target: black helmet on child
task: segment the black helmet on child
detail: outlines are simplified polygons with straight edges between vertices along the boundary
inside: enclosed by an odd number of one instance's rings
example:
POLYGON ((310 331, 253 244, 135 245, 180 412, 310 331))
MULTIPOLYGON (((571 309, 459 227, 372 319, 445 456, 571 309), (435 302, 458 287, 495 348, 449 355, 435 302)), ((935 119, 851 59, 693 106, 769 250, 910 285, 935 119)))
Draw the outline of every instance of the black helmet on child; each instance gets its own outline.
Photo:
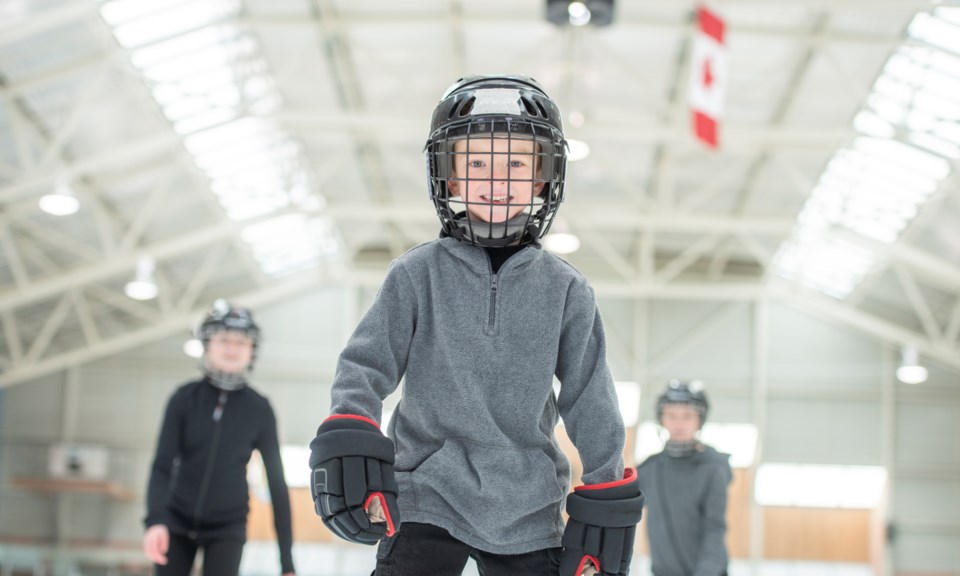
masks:
POLYGON ((252 370, 260 340, 260 329, 253 319, 250 309, 232 305, 224 299, 217 299, 205 315, 201 323, 195 330, 195 337, 201 341, 205 352, 202 367, 205 373, 215 385, 225 390, 235 390, 245 385, 247 373, 252 370), (229 373, 211 368, 206 360, 206 353, 211 337, 215 334, 223 331, 234 331, 242 333, 251 338, 253 350, 251 360, 245 371, 238 373, 229 373))
POLYGON ((699 413, 701 427, 706 421, 709 410, 709 402, 703 390, 703 384, 700 380, 684 381, 673 379, 668 382, 667 387, 657 400, 656 411, 658 423, 662 418, 664 407, 670 404, 681 404, 693 406, 699 413))
POLYGON ((549 229, 563 196, 566 161, 566 143, 559 109, 536 81, 526 76, 493 75, 461 78, 447 90, 435 108, 425 149, 428 171, 428 190, 441 222, 443 234, 479 246, 500 247, 518 244, 538 243, 549 229), (454 151, 457 141, 487 140, 491 151, 478 152, 478 158, 489 157, 492 163, 495 154, 505 156, 517 141, 533 142, 534 172, 532 179, 508 179, 508 186, 528 185, 540 188, 529 203, 511 203, 512 195, 507 193, 506 209, 523 207, 523 211, 499 223, 470 217, 470 204, 488 206, 496 205, 493 201, 482 202, 469 198, 461 198, 449 185, 454 182, 466 182, 468 175, 455 174, 454 160, 463 150, 454 151), (492 147, 507 138, 508 144, 504 151, 493 152, 492 147))

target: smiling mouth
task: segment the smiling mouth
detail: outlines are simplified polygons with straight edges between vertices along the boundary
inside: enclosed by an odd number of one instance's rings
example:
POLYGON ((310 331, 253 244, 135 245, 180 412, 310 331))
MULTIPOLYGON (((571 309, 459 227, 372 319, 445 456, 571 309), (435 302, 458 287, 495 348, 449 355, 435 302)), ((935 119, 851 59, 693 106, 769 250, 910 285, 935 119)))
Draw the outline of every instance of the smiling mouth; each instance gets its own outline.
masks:
POLYGON ((484 195, 482 194, 479 196, 482 202, 490 204, 508 204, 511 197, 510 195, 504 194, 484 195))

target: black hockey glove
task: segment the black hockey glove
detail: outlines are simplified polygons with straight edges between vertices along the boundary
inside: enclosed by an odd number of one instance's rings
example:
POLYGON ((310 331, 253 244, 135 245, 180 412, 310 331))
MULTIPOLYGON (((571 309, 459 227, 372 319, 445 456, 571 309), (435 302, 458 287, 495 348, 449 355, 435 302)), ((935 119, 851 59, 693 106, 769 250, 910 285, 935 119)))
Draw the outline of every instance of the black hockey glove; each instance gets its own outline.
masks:
POLYGON ((562 539, 563 550, 561 555, 560 576, 580 576, 588 562, 593 564, 599 574, 603 576, 626 576, 629 572, 634 545, 636 527, 641 518, 644 504, 644 497, 640 489, 635 468, 626 468, 623 480, 604 484, 580 486, 573 493, 568 495, 566 508, 569 518, 562 539))
POLYGON ((309 463, 312 470, 311 489, 316 511, 328 528, 340 537, 352 542, 373 545, 383 538, 393 536, 400 521, 397 500, 398 491, 393 469, 395 448, 392 441, 381 433, 375 422, 361 416, 337 415, 329 418, 320 425, 316 438, 310 443, 311 453, 309 463), (366 511, 374 500, 378 500, 385 522, 372 522, 366 511))

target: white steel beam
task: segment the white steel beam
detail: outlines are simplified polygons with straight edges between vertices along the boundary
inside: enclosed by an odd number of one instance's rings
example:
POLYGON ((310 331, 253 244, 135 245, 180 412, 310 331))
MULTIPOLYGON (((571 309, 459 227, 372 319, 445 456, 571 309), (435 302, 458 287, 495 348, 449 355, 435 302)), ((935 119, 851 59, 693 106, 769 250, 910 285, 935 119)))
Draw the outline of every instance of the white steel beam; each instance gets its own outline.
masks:
MULTIPOLYGON (((754 459, 750 467, 750 481, 756 483, 758 469, 764 458, 764 440, 767 436, 767 423, 769 388, 768 381, 769 328, 770 324, 769 301, 761 298, 753 305, 754 317, 753 327, 752 400, 753 423, 757 429, 757 441, 754 459)), ((763 510, 756 498, 751 493, 750 508, 749 552, 754 575, 758 573, 763 558, 764 538, 764 515, 763 510)))
POLYGON ((232 222, 223 222, 219 224, 178 236, 172 239, 141 247, 134 251, 119 253, 108 259, 95 262, 44 281, 33 283, 29 291, 7 290, 0 293, 0 311, 6 310, 62 294, 68 290, 120 275, 132 275, 140 256, 150 256, 159 261, 190 253, 202 247, 236 234, 238 225, 232 222))
POLYGON ((960 334, 960 296, 958 296, 955 301, 953 306, 947 328, 944 337, 944 344, 948 345, 955 344, 960 334))
MULTIPOLYGON (((404 25, 427 24, 446 25, 449 16, 441 12, 432 13, 387 11, 366 11, 362 13, 341 12, 329 26, 354 27, 369 25, 404 25)), ((855 0, 799 0, 795 2, 782 2, 792 6, 803 5, 823 11, 834 11, 841 8, 853 10, 892 8, 901 13, 912 7, 917 10, 929 9, 934 6, 932 0, 855 0)), ((903 38, 896 34, 888 34, 837 30, 824 33, 824 41, 885 47, 893 47, 902 42, 903 38)), ((728 24, 728 33, 732 36, 770 38, 790 40, 811 38, 808 30, 794 28, 751 26, 733 22, 728 24)), ((688 23, 677 19, 623 14, 617 16, 615 25, 622 28, 641 28, 679 31, 688 27, 688 23)), ((284 15, 246 15, 235 18, 237 22, 266 27, 302 27, 312 25, 311 21, 299 14, 284 15)), ((486 25, 519 21, 546 23, 544 18, 526 19, 514 12, 486 12, 482 14, 473 13, 464 18, 465 25, 475 24, 486 25)), ((765 3, 769 6, 769 0, 720 0, 717 5, 754 4, 765 3)), ((957 0, 944 0, 943 6, 957 0)), ((688 6, 692 9, 697 5, 691 1, 688 6)))
POLYGON ((29 364, 37 361, 44 353, 55 335, 63 324, 69 310, 70 298, 65 294, 50 313, 40 331, 33 341, 23 361, 29 364))
POLYGON ((2 321, 5 341, 9 355, 9 359, 13 363, 19 362, 23 355, 22 346, 16 321, 14 316, 10 311, 5 311, 0 314, 0 321, 2 321))
POLYGON ((692 330, 688 332, 679 340, 673 343, 656 357, 651 359, 647 373, 652 376, 663 376, 666 368, 680 359, 708 336, 725 324, 738 314, 743 312, 743 305, 738 302, 732 302, 713 311, 692 330))
POLYGON ((94 17, 99 18, 97 8, 99 3, 91 2, 66 2, 55 8, 43 10, 19 19, 8 22, 0 28, 0 45, 12 44, 73 23, 78 20, 94 17))
POLYGON ((31 281, 22 262, 15 240, 8 225, 0 222, 0 242, 6 262, 12 273, 16 287, 21 291, 27 289, 31 281))
POLYGON ((931 340, 940 340, 941 336, 941 328, 933 316, 928 305, 912 275, 900 265, 898 264, 894 266, 894 270, 901 285, 904 290, 911 305, 916 315, 920 320, 926 334, 931 340))
POLYGON ((136 246, 144 230, 159 211, 160 205, 166 200, 174 181, 172 176, 168 175, 159 182, 154 184, 147 197, 134 217, 122 234, 119 244, 120 250, 131 250, 136 246))
MULTIPOLYGON (((300 108, 283 110, 272 116, 286 129, 296 133, 308 135, 313 133, 328 134, 354 130, 373 134, 385 141, 399 139, 406 141, 413 137, 421 138, 424 131, 423 123, 417 115, 405 114, 390 115, 361 112, 335 112, 323 109, 300 108)), ((809 148, 833 150, 847 142, 856 134, 851 125, 831 128, 815 128, 792 126, 771 126, 724 123, 724 149, 731 153, 757 150, 771 146, 788 146, 792 148, 809 148)), ((624 121, 615 123, 593 122, 576 130, 578 137, 588 141, 603 140, 636 144, 689 142, 692 138, 686 130, 670 124, 666 125, 630 120, 635 114, 619 115, 624 121)))
MULTIPOLYGON (((597 231, 587 231, 579 236, 608 264, 615 274, 627 281, 631 281, 636 280, 636 271, 630 262, 597 231)), ((573 229, 571 232, 577 232, 573 229)))
MULTIPOLYGON (((52 356, 33 362, 21 362, 12 369, 0 374, 0 388, 4 388, 124 351, 164 338, 180 333, 193 324, 204 312, 200 307, 185 312, 168 315, 145 327, 101 341, 95 344, 52 356)), ((314 290, 322 279, 315 273, 305 273, 298 276, 257 291, 230 296, 235 300, 255 308, 286 299, 314 290)))
POLYGON ((659 283, 667 283, 679 275, 703 255, 716 247, 720 240, 720 236, 716 234, 710 234, 700 238, 695 242, 687 246, 682 253, 662 267, 660 270, 655 273, 655 281, 659 283))
POLYGON ((57 226, 42 225, 29 218, 21 218, 16 220, 16 227, 31 237, 38 246, 45 245, 60 253, 85 261, 99 260, 103 255, 100 251, 59 230, 57 226))
POLYGON ((179 152, 180 140, 175 134, 171 133, 134 142, 123 143, 89 157, 74 160, 57 172, 31 170, 22 174, 19 180, 7 186, 0 188, 0 203, 7 203, 28 195, 34 194, 39 190, 52 188, 60 176, 72 180, 79 179, 86 175, 112 171, 118 168, 148 160, 162 154, 179 152))
POLYGON ((807 312, 857 329, 881 340, 899 345, 912 345, 922 354, 943 364, 952 369, 960 371, 960 350, 955 343, 944 343, 940 341, 933 341, 923 334, 919 334, 910 329, 854 308, 823 295, 782 282, 772 287, 772 294, 788 305, 807 312))
POLYGON ((198 270, 194 272, 188 285, 182 289, 180 298, 175 304, 176 310, 185 310, 189 309, 193 306, 200 291, 207 285, 222 262, 228 251, 231 246, 230 242, 223 242, 208 249, 205 257, 198 270))
POLYGON ((94 298, 104 304, 131 316, 142 320, 146 322, 151 323, 159 321, 161 317, 159 312, 156 308, 141 301, 134 300, 119 292, 105 288, 95 284, 91 284, 85 287, 85 291, 89 297, 94 298))
POLYGON ((95 344, 100 341, 100 336, 98 328, 90 309, 88 299, 78 290, 74 290, 70 292, 71 300, 87 345, 95 344))
MULTIPOLYGON (((781 239, 789 234, 796 221, 791 218, 759 218, 630 211, 622 203, 606 202, 568 202, 564 211, 568 222, 576 228, 602 231, 617 230, 653 230, 665 233, 686 234, 729 234, 750 233, 756 235, 771 235, 781 239)), ((339 222, 399 220, 409 222, 436 223, 436 215, 419 204, 377 204, 350 202, 331 204, 317 214, 330 217, 339 222)))

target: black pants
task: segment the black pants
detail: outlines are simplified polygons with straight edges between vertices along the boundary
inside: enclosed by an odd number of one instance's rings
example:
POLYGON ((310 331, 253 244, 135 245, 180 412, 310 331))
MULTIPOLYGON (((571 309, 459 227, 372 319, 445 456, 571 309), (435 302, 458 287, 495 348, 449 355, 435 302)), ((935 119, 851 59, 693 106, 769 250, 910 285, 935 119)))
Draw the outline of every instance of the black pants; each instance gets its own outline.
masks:
POLYGON ((244 542, 239 540, 214 540, 200 543, 185 536, 171 533, 169 549, 167 553, 168 564, 164 565, 155 565, 155 576, 188 576, 191 572, 194 561, 198 548, 203 548, 203 576, 236 576, 239 569, 244 542))
POLYGON ((426 524, 404 523, 396 536, 381 542, 378 549, 376 570, 372 576, 460 576, 469 558, 474 558, 481 576, 553 576, 559 573, 559 548, 545 549, 518 555, 496 555, 473 548, 454 538, 444 529, 426 524))

